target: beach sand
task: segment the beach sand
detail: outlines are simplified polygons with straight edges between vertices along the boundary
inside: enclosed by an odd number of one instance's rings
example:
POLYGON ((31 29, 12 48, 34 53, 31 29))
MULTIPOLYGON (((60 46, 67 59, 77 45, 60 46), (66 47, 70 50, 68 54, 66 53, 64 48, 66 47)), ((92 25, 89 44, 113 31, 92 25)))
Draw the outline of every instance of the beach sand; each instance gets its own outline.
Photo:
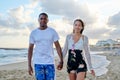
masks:
MULTIPOLYGON (((0 67, 0 80, 35 80, 34 75, 33 76, 29 76, 28 74, 27 67, 27 62, 21 62, 19 63, 9 64, 1 66, 0 67)), ((101 76, 96 78, 96 80, 120 80, 120 68, 119 70, 120 66, 120 56, 116 56, 111 54, 112 53, 103 53, 105 54, 101 54, 99 55, 104 55, 108 58, 107 59, 111 61, 110 66, 109 64, 108 69, 109 71, 105 74, 101 76)), ((64 65, 64 66, 62 70, 60 71, 56 70, 56 80, 69 80, 68 77, 68 75, 66 71, 66 59, 64 65)), ((88 73, 86 79, 84 80, 95 80, 93 76, 92 75, 88 73)), ((57 61, 59 60, 55 59, 56 63, 57 63, 57 61)))

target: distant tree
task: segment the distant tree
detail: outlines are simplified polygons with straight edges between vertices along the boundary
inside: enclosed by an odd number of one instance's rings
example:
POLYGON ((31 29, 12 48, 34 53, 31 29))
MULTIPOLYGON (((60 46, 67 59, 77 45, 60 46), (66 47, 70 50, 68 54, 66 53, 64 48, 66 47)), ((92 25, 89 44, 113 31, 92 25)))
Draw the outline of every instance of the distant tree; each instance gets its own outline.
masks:
POLYGON ((110 47, 110 45, 111 44, 107 43, 103 45, 106 47, 110 47))

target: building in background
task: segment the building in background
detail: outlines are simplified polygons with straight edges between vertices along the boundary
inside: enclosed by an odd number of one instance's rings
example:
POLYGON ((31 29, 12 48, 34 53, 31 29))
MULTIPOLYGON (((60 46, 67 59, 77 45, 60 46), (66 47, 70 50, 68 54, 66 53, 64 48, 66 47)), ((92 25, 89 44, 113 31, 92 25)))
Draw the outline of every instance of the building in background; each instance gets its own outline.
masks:
POLYGON ((109 39, 105 40, 101 40, 96 43, 96 47, 102 47, 106 49, 116 49, 120 48, 120 39, 115 40, 109 39))

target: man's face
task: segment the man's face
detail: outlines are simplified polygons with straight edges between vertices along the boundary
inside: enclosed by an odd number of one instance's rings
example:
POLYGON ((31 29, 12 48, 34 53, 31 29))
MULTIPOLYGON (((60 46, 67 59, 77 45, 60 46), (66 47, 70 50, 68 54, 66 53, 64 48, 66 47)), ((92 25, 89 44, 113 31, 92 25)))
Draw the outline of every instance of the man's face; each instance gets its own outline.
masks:
POLYGON ((48 20, 47 16, 43 15, 42 14, 39 18, 39 22, 41 27, 43 27, 47 25, 48 20))

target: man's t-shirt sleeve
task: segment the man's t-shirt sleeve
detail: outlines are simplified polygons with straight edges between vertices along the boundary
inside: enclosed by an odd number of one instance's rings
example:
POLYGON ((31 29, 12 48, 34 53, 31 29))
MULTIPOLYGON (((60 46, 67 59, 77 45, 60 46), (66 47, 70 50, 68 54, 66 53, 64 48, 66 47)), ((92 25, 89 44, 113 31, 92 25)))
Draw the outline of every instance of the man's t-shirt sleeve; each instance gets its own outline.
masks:
POLYGON ((53 38, 54 42, 58 41, 59 39, 59 35, 58 34, 54 29, 53 34, 53 38))
POLYGON ((33 35, 33 33, 31 33, 29 38, 29 42, 30 44, 34 44, 35 43, 33 35))

